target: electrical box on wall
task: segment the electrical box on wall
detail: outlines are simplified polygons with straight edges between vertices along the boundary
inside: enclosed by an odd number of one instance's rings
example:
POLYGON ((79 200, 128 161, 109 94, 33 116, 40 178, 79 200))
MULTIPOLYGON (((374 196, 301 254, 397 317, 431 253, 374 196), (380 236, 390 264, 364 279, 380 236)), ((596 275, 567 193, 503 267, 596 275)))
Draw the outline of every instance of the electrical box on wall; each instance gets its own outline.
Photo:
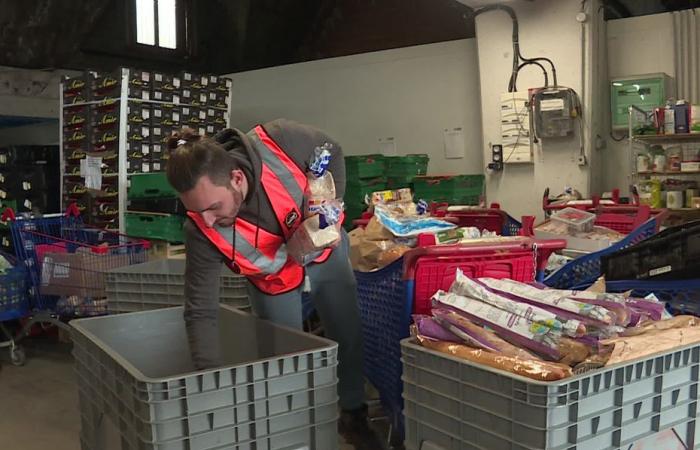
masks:
POLYGON ((502 162, 507 164, 518 163, 529 163, 533 162, 528 96, 528 92, 510 92, 501 94, 501 132, 502 154, 502 162))
POLYGON ((628 108, 633 105, 645 111, 650 112, 656 107, 663 106, 668 98, 675 98, 676 91, 674 79, 664 73, 657 73, 653 74, 641 75, 611 79, 611 95, 612 129, 628 129, 628 108))
POLYGON ((537 138, 554 138, 565 137, 573 134, 574 126, 574 119, 578 117, 580 105, 576 94, 571 88, 559 88, 556 87, 539 89, 532 95, 534 126, 537 138))

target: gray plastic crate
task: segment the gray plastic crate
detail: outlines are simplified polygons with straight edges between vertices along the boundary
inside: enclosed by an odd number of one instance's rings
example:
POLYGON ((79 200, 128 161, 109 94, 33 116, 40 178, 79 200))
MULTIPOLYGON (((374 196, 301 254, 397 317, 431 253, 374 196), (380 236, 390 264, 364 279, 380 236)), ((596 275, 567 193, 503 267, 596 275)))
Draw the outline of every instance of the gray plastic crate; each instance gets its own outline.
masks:
POLYGON ((191 359, 181 307, 71 321, 82 418, 81 441, 84 449, 104 449, 105 421, 116 431, 117 448, 141 450, 276 449, 337 449, 337 343, 273 324, 221 304, 218 336, 223 364, 220 368, 196 371, 191 359))
MULTIPOLYGON (((646 438, 655 442, 658 432, 665 432, 689 449, 700 447, 700 428, 696 430, 700 360, 700 344, 689 345, 667 353, 598 370, 556 382, 545 383, 496 370, 424 348, 409 338, 401 342, 402 353, 406 428, 406 446, 408 450, 462 450, 467 449, 532 450, 581 450, 626 449, 646 438)), ((645 448, 678 448, 661 446, 657 443, 645 448)))
MULTIPOLYGON (((109 311, 117 313, 142 311, 175 306, 180 306, 184 304, 184 281, 185 259, 161 259, 144 263, 112 270, 106 273, 106 289, 109 311)), ((223 265, 220 281, 220 302, 238 308, 248 308, 249 304, 245 277, 233 273, 223 265)))

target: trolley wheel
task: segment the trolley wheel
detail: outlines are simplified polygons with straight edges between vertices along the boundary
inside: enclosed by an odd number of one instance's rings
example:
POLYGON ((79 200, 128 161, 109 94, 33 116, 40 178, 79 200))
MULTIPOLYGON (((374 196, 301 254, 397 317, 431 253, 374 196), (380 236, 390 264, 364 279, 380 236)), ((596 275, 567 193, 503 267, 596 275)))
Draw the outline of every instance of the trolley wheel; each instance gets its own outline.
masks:
POLYGON ((10 348, 11 363, 16 366, 21 366, 25 364, 26 360, 26 355, 24 349, 20 346, 15 346, 10 348))

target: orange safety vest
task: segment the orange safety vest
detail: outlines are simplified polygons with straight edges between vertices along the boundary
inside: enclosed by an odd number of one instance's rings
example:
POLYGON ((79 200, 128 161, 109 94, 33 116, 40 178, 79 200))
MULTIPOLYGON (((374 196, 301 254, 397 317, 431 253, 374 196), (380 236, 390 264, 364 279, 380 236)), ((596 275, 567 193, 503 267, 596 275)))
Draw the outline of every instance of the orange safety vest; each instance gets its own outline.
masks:
MULTIPOLYGON (((226 263, 232 270, 245 276, 261 291, 270 295, 282 294, 298 288, 304 280, 304 268, 288 255, 285 244, 303 220, 302 206, 304 193, 308 185, 306 176, 295 163, 272 139, 261 126, 257 126, 248 136, 254 148, 260 154, 262 161, 262 171, 260 184, 269 199, 282 231, 282 236, 271 233, 239 217, 234 221, 235 233, 232 227, 208 227, 199 213, 187 212, 189 216, 207 238, 229 259, 233 256, 233 260, 226 263), (259 235, 256 248, 256 231, 259 235), (232 243, 235 235, 235 247, 232 243)), ((327 249, 314 262, 324 262, 330 255, 332 249, 327 249)))

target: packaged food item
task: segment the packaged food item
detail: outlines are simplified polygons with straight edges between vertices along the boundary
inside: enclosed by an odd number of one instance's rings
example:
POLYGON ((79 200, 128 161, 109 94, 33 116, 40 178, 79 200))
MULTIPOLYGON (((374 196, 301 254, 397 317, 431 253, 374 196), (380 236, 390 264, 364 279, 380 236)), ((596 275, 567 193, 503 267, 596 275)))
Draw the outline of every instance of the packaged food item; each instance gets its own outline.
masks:
POLYGON ((533 354, 519 347, 513 345, 499 337, 495 332, 484 328, 474 323, 467 318, 451 310, 443 309, 432 309, 432 313, 436 322, 454 334, 463 338, 466 343, 478 348, 482 348, 509 356, 537 360, 541 359, 533 354))
POLYGON ((340 237, 339 224, 342 211, 342 206, 337 203, 328 202, 319 207, 319 212, 305 219, 292 235, 287 242, 287 253, 301 265, 306 265, 310 263, 320 255, 322 251, 339 241, 340 237))
POLYGON ((596 216, 596 214, 574 208, 569 207, 561 210, 551 216, 551 220, 555 222, 559 222, 567 225, 569 233, 586 232, 592 230, 596 216))
POLYGON ((330 162, 332 144, 327 143, 322 146, 315 149, 313 158, 309 165, 309 170, 307 173, 307 189, 306 196, 307 207, 305 213, 305 217, 309 217, 320 212, 320 210, 326 202, 335 201, 336 197, 336 190, 332 174, 327 170, 330 162))
POLYGON ((679 315, 670 319, 648 322, 636 327, 627 328, 622 334, 624 336, 634 336, 651 332, 677 328, 687 328, 700 326, 700 318, 689 315, 679 315))
POLYGON ((531 303, 527 303, 516 301, 517 297, 513 297, 507 298, 489 289, 478 281, 465 276, 461 270, 457 268, 456 278, 450 289, 450 292, 484 302, 490 305, 547 327, 555 331, 574 337, 584 335, 586 330, 584 325, 578 319, 570 319, 559 317, 554 313, 531 303))
POLYGON ((456 336, 437 323, 434 317, 426 315, 413 315, 412 318, 418 334, 427 337, 438 340, 452 342, 463 342, 460 338, 456 336))
POLYGON ((484 350, 472 348, 462 344, 426 339, 419 335, 417 338, 420 344, 427 348, 443 353, 497 369, 502 370, 539 381, 554 381, 572 376, 573 373, 570 367, 561 364, 535 360, 523 359, 492 353, 484 350))
POLYGON ((573 313, 583 321, 590 324, 598 324, 602 326, 610 325, 614 324, 616 319, 614 314, 609 310, 603 307, 574 300, 568 296, 573 292, 560 291, 553 289, 540 289, 534 286, 506 279, 480 278, 479 281, 494 291, 517 296, 522 301, 544 307, 553 307, 559 311, 573 313))
POLYGON ((411 237, 423 233, 436 233, 444 230, 456 228, 455 224, 424 215, 412 214, 407 214, 401 211, 391 208, 386 205, 377 204, 375 206, 374 213, 380 223, 390 231, 394 236, 403 237, 411 237))
POLYGON ((394 203, 413 202, 411 190, 407 188, 403 188, 395 190, 389 190, 373 192, 369 199, 369 204, 374 205, 381 204, 394 203))
POLYGON ((560 359, 558 345, 560 334, 549 327, 495 307, 487 303, 477 301, 452 293, 438 291, 433 297, 436 306, 455 310, 476 323, 490 328, 513 343, 524 347, 555 360, 560 359))

